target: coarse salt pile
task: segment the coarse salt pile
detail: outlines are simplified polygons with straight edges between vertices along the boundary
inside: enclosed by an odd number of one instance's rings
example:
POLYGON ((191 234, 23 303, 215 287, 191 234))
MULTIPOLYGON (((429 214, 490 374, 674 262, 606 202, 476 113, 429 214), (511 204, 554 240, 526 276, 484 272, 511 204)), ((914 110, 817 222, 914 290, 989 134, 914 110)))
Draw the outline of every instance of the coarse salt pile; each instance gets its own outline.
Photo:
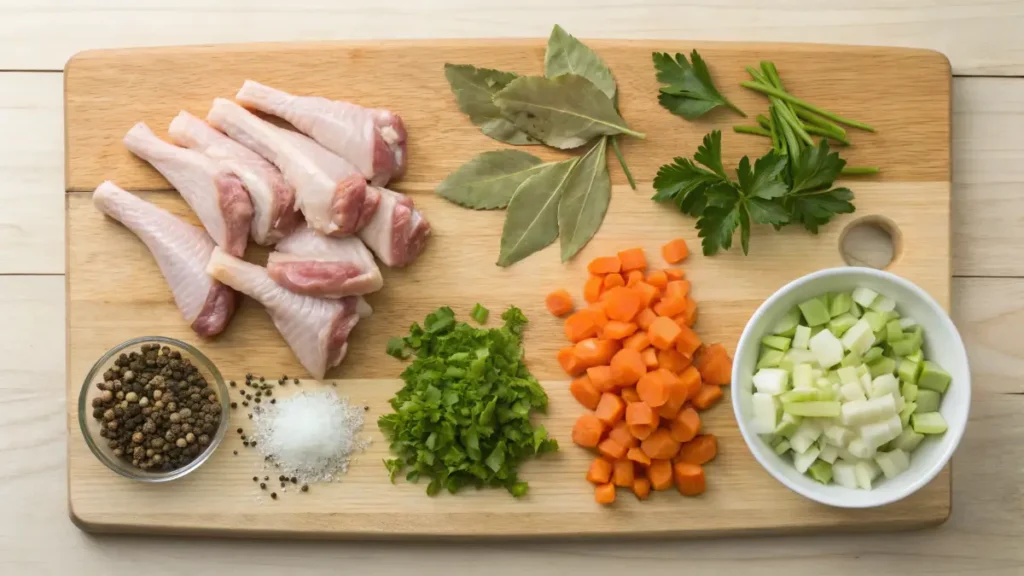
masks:
POLYGON ((365 449, 369 442, 359 437, 364 423, 364 408, 350 405, 346 398, 341 398, 333 391, 301 392, 253 413, 259 450, 287 476, 294 476, 304 483, 334 480, 335 474, 346 473, 351 456, 365 449))

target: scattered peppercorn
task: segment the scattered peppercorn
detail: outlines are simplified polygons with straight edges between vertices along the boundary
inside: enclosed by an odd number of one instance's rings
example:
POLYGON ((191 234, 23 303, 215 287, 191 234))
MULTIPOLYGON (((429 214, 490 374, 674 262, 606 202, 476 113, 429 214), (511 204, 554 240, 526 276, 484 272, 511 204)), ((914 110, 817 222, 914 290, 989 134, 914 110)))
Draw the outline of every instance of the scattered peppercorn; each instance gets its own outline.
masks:
POLYGON ((261 482, 260 484, 260 488, 265 490, 266 488, 266 484, 265 482, 261 482))
POLYGON ((264 479, 265 480, 269 480, 269 476, 265 476, 264 479))
POLYGON ((300 383, 299 379, 297 378, 296 377, 293 381, 294 384, 299 385, 300 383))
POLYGON ((272 492, 271 494, 271 498, 276 500, 277 499, 277 495, 276 492, 272 492))
POLYGON ((304 484, 303 484, 301 488, 301 491, 304 492, 308 492, 309 488, 308 485, 304 484))
POLYGON ((258 477, 256 476, 253 477, 253 482, 258 482, 258 477))
POLYGON ((238 455, 238 451, 237 450, 233 450, 233 455, 237 456, 238 455))
POLYGON ((242 404, 244 407, 248 407, 249 405, 248 401, 243 401, 242 404))
POLYGON ((243 428, 239 427, 238 429, 237 427, 237 433, 242 434, 243 432, 243 428))
POLYGON ((232 409, 237 409, 238 405, 237 402, 232 402, 231 401, 230 406, 232 409))
POLYGON ((276 404, 276 399, 271 399, 270 403, 272 404, 276 404))
POLYGON ((297 484, 297 477, 293 476, 290 478, 290 482, 293 484, 297 484))

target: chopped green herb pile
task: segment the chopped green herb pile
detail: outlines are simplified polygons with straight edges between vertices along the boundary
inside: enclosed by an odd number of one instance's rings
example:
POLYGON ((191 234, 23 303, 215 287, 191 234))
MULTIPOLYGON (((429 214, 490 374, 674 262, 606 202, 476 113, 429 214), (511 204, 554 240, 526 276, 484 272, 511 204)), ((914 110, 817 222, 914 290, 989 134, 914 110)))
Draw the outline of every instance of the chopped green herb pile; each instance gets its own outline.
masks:
POLYGON ((388 342, 388 353, 394 356, 395 341, 400 339, 403 353, 410 350, 416 357, 401 375, 406 385, 390 400, 394 413, 380 417, 378 423, 396 457, 385 462, 393 482, 399 473, 410 467, 405 479, 414 483, 422 477, 429 479, 427 494, 434 495, 444 488, 453 493, 466 486, 483 487, 505 487, 515 498, 524 495, 529 485, 517 477, 518 465, 529 457, 558 450, 557 441, 548 437, 544 426, 534 426, 529 419, 532 411, 546 409, 548 396, 524 365, 521 332, 528 320, 517 307, 510 307, 501 317, 505 324, 499 328, 485 329, 458 322, 451 308, 443 307, 426 317, 423 325, 414 324, 406 337, 388 342))

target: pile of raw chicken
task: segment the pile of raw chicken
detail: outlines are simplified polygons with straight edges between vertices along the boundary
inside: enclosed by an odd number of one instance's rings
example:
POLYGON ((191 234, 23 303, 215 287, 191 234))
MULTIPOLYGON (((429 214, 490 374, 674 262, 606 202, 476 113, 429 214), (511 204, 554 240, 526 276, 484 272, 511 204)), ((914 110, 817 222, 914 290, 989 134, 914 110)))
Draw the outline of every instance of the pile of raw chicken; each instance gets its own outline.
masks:
POLYGON ((168 133, 174 144, 161 140, 143 122, 133 126, 124 137, 125 147, 158 170, 183 197, 206 229, 198 228, 106 181, 95 190, 92 200, 100 211, 124 224, 147 245, 169 285, 180 311, 199 335, 207 338, 223 332, 236 308, 236 290, 261 302, 302 365, 318 380, 345 358, 348 336, 359 321, 373 312, 361 296, 381 289, 383 281, 373 255, 390 268, 408 265, 423 250, 430 228, 409 197, 382 187, 405 171, 407 135, 400 117, 388 111, 317 97, 296 96, 247 80, 233 101, 217 98, 204 121, 183 111, 171 122, 168 133), (265 268, 242 260, 250 236, 258 244, 275 247, 265 268), (282 128, 250 112, 247 108, 284 119, 298 131, 282 128))

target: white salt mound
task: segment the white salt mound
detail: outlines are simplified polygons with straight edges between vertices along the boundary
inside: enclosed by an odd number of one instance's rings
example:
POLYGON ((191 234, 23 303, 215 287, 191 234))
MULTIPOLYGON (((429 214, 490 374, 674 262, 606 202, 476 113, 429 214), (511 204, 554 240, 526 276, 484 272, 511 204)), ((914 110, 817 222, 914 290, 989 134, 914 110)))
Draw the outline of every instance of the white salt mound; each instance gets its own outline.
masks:
POLYGON ((304 483, 334 480, 335 474, 346 473, 350 457, 366 448, 368 441, 359 437, 364 423, 364 408, 351 405, 332 390, 299 393, 289 398, 280 399, 274 404, 264 406, 253 414, 258 449, 287 476, 294 476, 304 483))

